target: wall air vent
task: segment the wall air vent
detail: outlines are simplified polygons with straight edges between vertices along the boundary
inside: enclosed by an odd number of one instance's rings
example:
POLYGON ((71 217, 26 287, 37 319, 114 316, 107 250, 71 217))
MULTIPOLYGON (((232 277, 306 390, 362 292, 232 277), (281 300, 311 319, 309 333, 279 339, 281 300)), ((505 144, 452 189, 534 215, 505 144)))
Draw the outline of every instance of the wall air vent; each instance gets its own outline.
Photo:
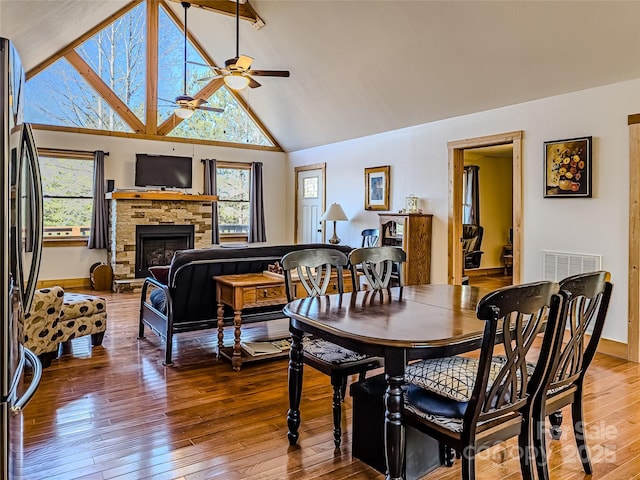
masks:
POLYGON ((569 276, 589 272, 601 270, 602 257, 599 255, 591 255, 559 252, 547 251, 543 251, 543 279, 550 281, 559 281, 569 276))

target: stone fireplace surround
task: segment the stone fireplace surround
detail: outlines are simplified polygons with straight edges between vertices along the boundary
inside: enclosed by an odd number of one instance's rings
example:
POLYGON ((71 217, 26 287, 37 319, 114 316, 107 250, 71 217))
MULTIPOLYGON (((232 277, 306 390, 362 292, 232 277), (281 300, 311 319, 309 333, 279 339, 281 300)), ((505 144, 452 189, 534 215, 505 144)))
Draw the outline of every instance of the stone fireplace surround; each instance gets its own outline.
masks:
POLYGON ((117 191, 106 194, 109 202, 108 262, 112 268, 114 276, 114 291, 129 291, 142 284, 143 279, 136 279, 135 273, 136 261, 136 225, 194 225, 194 248, 198 249, 211 247, 212 229, 212 202, 218 199, 214 196, 183 194, 179 192, 137 192, 117 191))

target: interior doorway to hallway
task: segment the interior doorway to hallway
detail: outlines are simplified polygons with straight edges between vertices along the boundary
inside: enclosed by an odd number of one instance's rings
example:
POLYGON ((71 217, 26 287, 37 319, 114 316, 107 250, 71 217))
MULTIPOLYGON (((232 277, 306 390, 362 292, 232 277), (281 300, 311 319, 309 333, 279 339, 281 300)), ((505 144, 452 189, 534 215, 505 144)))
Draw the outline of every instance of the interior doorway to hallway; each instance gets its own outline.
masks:
POLYGON ((511 203, 512 213, 510 234, 511 238, 512 254, 511 262, 512 284, 519 284, 521 276, 521 265, 520 261, 522 229, 522 131, 507 133, 448 142, 449 158, 449 208, 448 231, 448 283, 458 284, 462 283, 465 268, 462 244, 463 222, 463 183, 465 160, 465 151, 471 151, 475 149, 502 146, 510 146, 512 151, 511 158, 511 203))

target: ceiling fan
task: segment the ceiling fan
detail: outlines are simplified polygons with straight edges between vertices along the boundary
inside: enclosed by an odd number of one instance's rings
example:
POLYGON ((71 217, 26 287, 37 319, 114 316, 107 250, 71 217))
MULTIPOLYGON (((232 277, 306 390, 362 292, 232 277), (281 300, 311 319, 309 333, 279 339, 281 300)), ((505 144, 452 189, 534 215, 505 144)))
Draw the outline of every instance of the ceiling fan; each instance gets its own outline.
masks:
MULTIPOLYGON (((195 112, 195 110, 202 110, 222 113, 225 109, 206 106, 207 100, 192 97, 187 94, 187 11, 191 4, 188 2, 181 2, 184 9, 184 57, 183 80, 183 94, 176 97, 172 103, 178 107, 174 109, 174 114, 180 118, 187 119, 191 117, 195 112)), ((166 102, 170 100, 158 99, 166 102)))
POLYGON ((236 90, 240 90, 247 87, 256 88, 262 85, 251 76, 289 77, 291 72, 282 70, 252 70, 251 66, 254 59, 248 56, 239 54, 239 22, 240 20, 239 7, 240 0, 235 0, 236 8, 236 56, 225 61, 225 68, 210 65, 206 65, 218 75, 199 79, 198 81, 209 81, 213 79, 222 77, 225 83, 228 87, 236 90))

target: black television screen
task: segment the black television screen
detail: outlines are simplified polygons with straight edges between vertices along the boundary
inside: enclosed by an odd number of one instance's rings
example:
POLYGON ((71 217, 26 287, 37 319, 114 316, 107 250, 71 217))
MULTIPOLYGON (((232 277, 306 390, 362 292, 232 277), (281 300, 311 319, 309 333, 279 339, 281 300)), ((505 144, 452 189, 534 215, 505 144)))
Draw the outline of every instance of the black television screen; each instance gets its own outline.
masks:
POLYGON ((157 187, 180 188, 192 188, 192 157, 185 157, 162 155, 136 154, 135 177, 135 186, 142 187, 156 186, 157 187))

